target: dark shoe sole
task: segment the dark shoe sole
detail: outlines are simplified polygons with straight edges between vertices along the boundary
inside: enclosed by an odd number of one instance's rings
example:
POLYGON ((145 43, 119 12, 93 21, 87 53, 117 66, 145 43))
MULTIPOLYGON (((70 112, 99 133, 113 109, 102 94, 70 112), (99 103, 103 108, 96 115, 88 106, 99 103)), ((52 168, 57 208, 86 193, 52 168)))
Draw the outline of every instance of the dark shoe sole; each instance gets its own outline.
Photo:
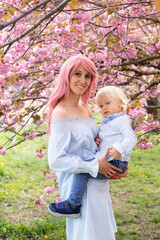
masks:
POLYGON ((55 212, 54 212, 51 210, 50 209, 48 204, 48 209, 51 214, 57 217, 64 217, 76 219, 77 218, 80 216, 80 213, 74 214, 63 214, 55 212))

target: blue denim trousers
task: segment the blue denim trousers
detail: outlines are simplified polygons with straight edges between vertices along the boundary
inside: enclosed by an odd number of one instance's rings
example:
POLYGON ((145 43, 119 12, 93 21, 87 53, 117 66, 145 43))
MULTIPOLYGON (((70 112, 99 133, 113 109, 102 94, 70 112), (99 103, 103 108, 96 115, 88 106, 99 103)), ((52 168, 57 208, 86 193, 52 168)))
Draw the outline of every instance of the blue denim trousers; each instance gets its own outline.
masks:
MULTIPOLYGON (((89 178, 94 178, 88 173, 83 173, 79 174, 74 174, 73 181, 72 183, 70 195, 68 199, 71 204, 76 206, 80 206, 82 201, 83 195, 87 185, 88 179, 89 178)), ((117 172, 121 174, 127 169, 128 162, 124 161, 116 160, 114 159, 109 162, 109 163, 121 169, 122 171, 123 172, 117 171, 117 172)), ((105 176, 99 173, 95 179, 111 179, 113 178, 108 178, 105 176)))

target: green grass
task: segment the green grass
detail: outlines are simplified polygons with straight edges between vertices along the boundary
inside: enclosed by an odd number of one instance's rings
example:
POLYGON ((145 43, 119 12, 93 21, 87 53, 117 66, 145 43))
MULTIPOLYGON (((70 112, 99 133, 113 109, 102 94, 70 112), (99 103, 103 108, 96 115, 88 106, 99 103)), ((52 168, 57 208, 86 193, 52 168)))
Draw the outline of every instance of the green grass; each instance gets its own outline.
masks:
MULTIPOLYGON (((65 231, 65 218, 55 218, 47 212, 46 206, 34 206, 33 202, 35 198, 39 198, 39 196, 43 194, 47 203, 54 200, 56 196, 46 194, 43 190, 44 186, 52 183, 52 179, 46 179, 43 174, 43 170, 48 170, 47 155, 40 159, 34 156, 37 148, 42 145, 47 145, 48 140, 48 136, 44 136, 33 141, 27 141, 8 151, 8 155, 0 156, 0 233, 0 239, 13 240, 35 239, 66 240, 65 231)), ((116 236, 116 240, 156 240, 160 239, 160 178, 159 174, 160 170, 160 163, 159 158, 160 146, 146 151, 142 151, 135 148, 131 156, 130 167, 127 177, 117 181, 113 180, 110 181, 110 189, 112 202, 118 229, 116 236)))
POLYGON ((122 179, 119 181, 112 181, 110 185, 111 196, 114 209, 115 216, 118 228, 118 232, 116 235, 116 240, 130 240, 128 239, 137 240, 160 239, 160 178, 159 174, 160 170, 160 163, 159 158, 160 146, 146 151, 139 150, 138 148, 135 148, 131 156, 130 167, 127 177, 122 179))

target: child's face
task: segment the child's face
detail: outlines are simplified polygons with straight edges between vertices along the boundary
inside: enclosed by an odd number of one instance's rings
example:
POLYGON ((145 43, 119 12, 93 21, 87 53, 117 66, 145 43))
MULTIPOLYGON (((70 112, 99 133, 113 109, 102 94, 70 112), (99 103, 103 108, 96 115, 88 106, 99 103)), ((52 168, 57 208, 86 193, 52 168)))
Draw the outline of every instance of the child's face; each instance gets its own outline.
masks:
POLYGON ((107 117, 115 113, 123 112, 122 111, 122 106, 120 102, 119 101, 119 105, 117 102, 110 99, 105 96, 100 96, 97 102, 97 103, 100 109, 102 116, 106 118, 107 117))

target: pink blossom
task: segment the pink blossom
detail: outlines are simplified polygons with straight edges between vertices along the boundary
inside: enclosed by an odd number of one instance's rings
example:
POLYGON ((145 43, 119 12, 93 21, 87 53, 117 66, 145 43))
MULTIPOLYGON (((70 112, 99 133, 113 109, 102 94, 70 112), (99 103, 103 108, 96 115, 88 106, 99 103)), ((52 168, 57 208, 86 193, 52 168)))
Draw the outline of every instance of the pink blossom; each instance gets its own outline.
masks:
POLYGON ((133 34, 128 34, 127 39, 127 40, 131 42, 135 40, 136 36, 133 34))
POLYGON ((118 75, 118 81, 120 82, 124 82, 124 76, 118 75))
POLYGON ((140 102, 142 105, 146 104, 146 100, 147 99, 143 98, 141 100, 140 98, 140 102))
POLYGON ((41 158, 48 153, 46 152, 36 152, 35 155, 36 157, 41 158))
POLYGON ((45 206, 46 204, 46 202, 44 202, 44 195, 42 195, 41 194, 40 199, 36 198, 33 203, 36 205, 45 206))
POLYGON ((104 57, 102 53, 97 53, 96 56, 96 60, 99 61, 103 61, 104 59, 104 57))
POLYGON ((79 16, 80 15, 75 12, 71 12, 71 18, 78 18, 79 16))
POLYGON ((80 13, 79 20, 84 23, 88 23, 90 19, 90 14, 86 12, 83 12, 81 15, 80 13))
POLYGON ((58 203, 62 201, 61 197, 56 197, 56 202, 58 203))
MULTIPOLYGON (((1 31, 0 38, 0 44, 4 44, 7 38, 7 35, 2 33, 1 31)), ((1 9, 0 11, 1 13, 1 9)), ((1 15, 1 14, 0 13, 0 15, 1 15)))
POLYGON ((54 31, 55 31, 56 34, 60 35, 62 33, 62 29, 56 27, 54 31))
POLYGON ((5 14, 4 10, 0 10, 0 15, 4 15, 5 14))
POLYGON ((82 34, 84 31, 84 23, 80 23, 82 24, 75 24, 75 26, 77 34, 82 34))
POLYGON ((145 87, 146 86, 142 85, 140 91, 145 91, 145 87))
POLYGON ((45 177, 49 179, 54 177, 52 176, 54 175, 51 175, 47 173, 46 172, 45 177))
POLYGON ((30 56, 29 62, 29 66, 33 66, 31 65, 36 62, 36 57, 34 56, 30 56))
POLYGON ((45 174, 45 177, 48 178, 53 178, 53 176, 55 173, 54 169, 53 171, 50 172, 50 174, 48 173, 45 174))
POLYGON ((137 51, 134 49, 128 49, 126 53, 126 54, 129 58, 133 58, 135 55, 136 57, 137 51))
POLYGON ((160 49, 160 42, 159 40, 156 44, 157 49, 160 49))
POLYGON ((5 155, 6 153, 6 149, 2 148, 0 150, 0 155, 5 155))
POLYGON ((65 31, 68 33, 70 33, 70 25, 68 25, 65 27, 65 31))
POLYGON ((36 205, 40 204, 39 203, 39 199, 37 198, 32 202, 36 205))
POLYGON ((1 105, 4 106, 8 106, 12 104, 10 103, 12 103, 10 99, 6 99, 5 101, 5 99, 1 99, 1 105))
POLYGON ((129 12, 132 17, 137 17, 143 15, 145 13, 146 9, 141 7, 142 8, 136 8, 130 7, 129 12))
POLYGON ((27 140, 33 140, 36 136, 36 131, 34 130, 31 135, 31 136, 27 137, 23 137, 27 140))
POLYGON ((44 191, 49 194, 53 193, 53 192, 55 189, 54 185, 53 187, 47 186, 49 187, 44 188, 44 191))
POLYGON ((55 176, 55 179, 58 180, 58 178, 59 177, 55 176))
POLYGON ((90 52, 88 56, 90 59, 94 60, 95 58, 95 56, 93 52, 90 52))
POLYGON ((13 57, 12 54, 8 53, 5 55, 5 60, 6 58, 8 62, 11 62, 13 57))
POLYGON ((117 27, 117 28, 120 34, 123 34, 126 30, 126 25, 122 24, 118 26, 117 27))
POLYGON ((146 131, 150 131, 159 127, 159 122, 157 121, 152 122, 148 122, 145 120, 144 120, 136 126, 135 127, 135 131, 142 131, 140 130, 146 131))
POLYGON ((148 150, 148 149, 153 147, 153 143, 152 143, 148 141, 149 142, 145 143, 141 142, 136 145, 142 150, 148 150))
POLYGON ((111 62, 108 60, 106 61, 104 61, 105 68, 106 66, 107 68, 111 66, 111 62))
POLYGON ((28 73, 28 70, 26 69, 20 69, 19 72, 24 75, 28 73))
POLYGON ((109 29, 105 28, 100 28, 97 30, 103 34, 101 35, 106 35, 109 31, 109 29))
POLYGON ((46 205, 46 202, 44 202, 44 196, 42 194, 40 197, 40 205, 42 206, 46 205))
POLYGON ((14 75, 14 73, 10 71, 11 72, 7 72, 6 76, 7 74, 7 77, 13 77, 14 75))
POLYGON ((149 46, 146 47, 146 48, 148 52, 154 52, 156 50, 155 46, 151 45, 149 46))
POLYGON ((80 22, 84 23, 88 23, 88 22, 90 18, 90 14, 86 12, 83 12, 79 14, 75 12, 72 12, 71 14, 71 18, 74 19, 79 19, 80 22))
POLYGON ((120 61, 119 60, 116 60, 112 61, 112 64, 115 65, 119 65, 120 63, 120 61))
POLYGON ((152 148, 153 147, 153 143, 149 142, 146 144, 146 149, 152 148))
POLYGON ((33 52, 38 54, 39 48, 40 47, 36 46, 33 48, 33 52))
POLYGON ((109 52, 108 55, 109 57, 114 58, 115 56, 116 55, 112 52, 109 52))
POLYGON ((4 84, 5 80, 5 77, 2 75, 0 75, 0 84, 4 84))

